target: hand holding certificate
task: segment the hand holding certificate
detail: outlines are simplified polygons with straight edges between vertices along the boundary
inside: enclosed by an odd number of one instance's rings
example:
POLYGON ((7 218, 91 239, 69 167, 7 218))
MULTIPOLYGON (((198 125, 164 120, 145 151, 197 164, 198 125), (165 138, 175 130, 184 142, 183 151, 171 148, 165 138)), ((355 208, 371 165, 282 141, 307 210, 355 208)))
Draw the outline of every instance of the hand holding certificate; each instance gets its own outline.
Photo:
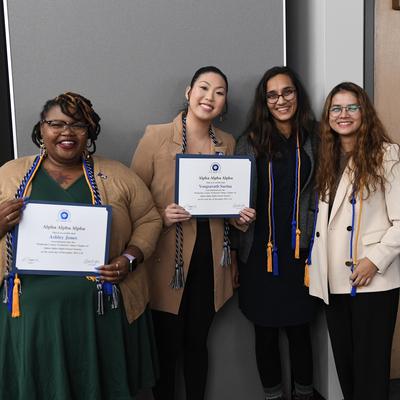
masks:
POLYGON ((76 204, 28 202, 23 212, 21 221, 17 228, 14 243, 14 270, 19 273, 36 274, 71 274, 78 275, 97 274, 96 268, 106 263, 108 258, 108 243, 111 215, 111 207, 76 204))
POLYGON ((195 155, 178 154, 176 158, 176 202, 193 216, 212 217, 238 217, 241 210, 246 207, 250 206, 252 167, 252 161, 250 157, 234 156, 217 156, 195 155))

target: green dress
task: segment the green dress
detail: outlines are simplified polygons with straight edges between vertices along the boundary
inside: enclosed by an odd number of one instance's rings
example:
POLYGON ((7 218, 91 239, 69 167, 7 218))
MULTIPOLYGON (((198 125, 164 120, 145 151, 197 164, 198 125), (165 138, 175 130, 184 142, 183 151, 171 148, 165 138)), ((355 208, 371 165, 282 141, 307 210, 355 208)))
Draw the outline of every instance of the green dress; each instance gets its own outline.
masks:
MULTIPOLYGON (((5 304, 0 303, 0 399, 21 400, 132 400, 139 389, 153 386, 157 373, 157 360, 150 313, 148 310, 132 324, 128 325, 121 299, 119 309, 111 309, 105 300, 105 315, 97 315, 97 292, 95 283, 83 277, 65 276, 21 275, 22 293, 20 297, 21 317, 12 319, 5 304)), ((39 200, 84 203, 91 203, 90 191, 83 176, 65 191, 41 168, 34 179, 30 199, 39 200)))

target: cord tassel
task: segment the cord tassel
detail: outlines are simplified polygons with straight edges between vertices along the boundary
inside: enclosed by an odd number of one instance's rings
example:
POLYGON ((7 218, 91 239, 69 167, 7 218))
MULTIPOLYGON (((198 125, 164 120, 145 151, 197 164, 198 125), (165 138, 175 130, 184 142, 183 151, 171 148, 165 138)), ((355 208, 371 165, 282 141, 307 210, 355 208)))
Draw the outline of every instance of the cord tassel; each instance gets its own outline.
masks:
POLYGON ((279 274, 278 255, 278 251, 277 247, 274 247, 273 250, 273 274, 274 276, 278 276, 279 274))
POLYGON ((272 243, 270 240, 267 245, 267 272, 272 272, 273 269, 272 268, 273 261, 272 258, 272 243))
POLYGON ((176 263, 175 266, 175 270, 174 275, 170 284, 171 288, 175 289, 179 289, 183 288, 184 284, 184 278, 183 263, 176 263))
POLYGON ((297 225, 295 220, 293 220, 291 226, 291 244, 292 250, 295 250, 296 244, 296 237, 297 225))
POLYGON ((2 298, 3 296, 2 302, 5 304, 7 304, 9 300, 8 285, 8 279, 6 276, 4 279, 3 287, 3 291, 2 298))
POLYGON ((230 265, 231 265, 231 254, 230 247, 229 245, 225 243, 223 247, 223 250, 221 258, 220 264, 222 267, 226 267, 230 265))
POLYGON ((300 257, 300 237, 301 233, 300 229, 296 229, 296 233, 295 248, 295 259, 299 259, 300 257))
POLYGON ((97 286, 97 314, 100 315, 104 315, 104 305, 103 290, 103 286, 99 281, 96 286, 97 286))
POLYGON ((307 287, 309 287, 310 282, 309 273, 309 267, 308 260, 307 260, 305 265, 304 278, 304 285, 307 287))
POLYGON ((117 285, 113 284, 112 287, 112 295, 111 308, 113 309, 117 309, 119 306, 119 291, 117 285))
POLYGON ((21 282, 18 276, 18 274, 16 274, 14 280, 13 290, 12 303, 12 310, 11 317, 13 318, 17 318, 21 316, 20 306, 19 297, 21 293, 21 282))

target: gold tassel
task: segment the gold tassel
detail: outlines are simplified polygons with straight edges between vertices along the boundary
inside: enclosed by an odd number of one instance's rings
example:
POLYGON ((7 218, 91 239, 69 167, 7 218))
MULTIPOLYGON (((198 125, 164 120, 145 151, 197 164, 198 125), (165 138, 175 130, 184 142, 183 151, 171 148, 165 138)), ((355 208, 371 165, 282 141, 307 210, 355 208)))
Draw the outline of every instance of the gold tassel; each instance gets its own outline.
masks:
POLYGON ((268 242, 267 249, 267 272, 272 272, 272 247, 273 247, 271 242, 268 242))
POLYGON ((295 252, 295 259, 299 259, 300 257, 300 237, 301 233, 300 229, 296 229, 296 235, 295 252))
POLYGON ((309 267, 308 263, 305 264, 304 279, 304 285, 307 287, 309 287, 310 282, 309 273, 309 267))
POLYGON ((14 280, 13 292, 12 305, 12 315, 11 313, 12 318, 16 318, 21 316, 19 298, 21 283, 20 278, 19 280, 18 274, 16 274, 14 280))

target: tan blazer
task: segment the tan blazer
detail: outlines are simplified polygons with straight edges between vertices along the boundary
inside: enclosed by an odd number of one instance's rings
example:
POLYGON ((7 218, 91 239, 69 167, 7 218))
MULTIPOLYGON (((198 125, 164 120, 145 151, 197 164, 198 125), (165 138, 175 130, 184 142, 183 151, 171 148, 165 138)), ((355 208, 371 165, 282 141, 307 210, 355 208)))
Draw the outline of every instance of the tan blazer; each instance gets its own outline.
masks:
MULTIPOLYGON (((181 153, 182 139, 182 128, 181 113, 171 123, 158 125, 150 125, 146 128, 145 133, 139 143, 134 155, 131 167, 143 180, 150 189, 159 212, 162 213, 167 205, 174 202, 175 178, 175 157, 177 153, 181 153)), ((168 228, 163 228, 155 253, 146 263, 150 272, 151 292, 150 304, 153 309, 178 314, 183 291, 183 289, 172 289, 169 285, 173 276, 175 264, 175 225, 168 228)), ((224 225, 222 219, 210 219, 210 227, 212 242, 212 248, 214 264, 215 306, 216 311, 231 297, 233 293, 230 268, 220 267, 223 245, 223 237, 224 225)), ((191 220, 183 223, 184 245, 183 250, 184 270, 186 278, 196 238, 196 221, 193 217, 191 220)), ((227 155, 233 154, 235 141, 232 136, 218 129, 213 128, 218 144, 212 148, 212 153, 217 151, 227 155)))
MULTIPOLYGON (((378 190, 370 194, 369 199, 364 199, 360 227, 360 236, 358 242, 358 259, 366 257, 372 261, 378 268, 378 272, 368 286, 356 288, 358 293, 384 291, 400 287, 400 166, 397 145, 387 144, 384 158, 384 173, 387 180, 385 191, 378 190)), ((312 255, 312 264, 310 268, 310 294, 322 298, 328 305, 328 285, 330 293, 337 294, 348 294, 351 290, 349 279, 351 272, 349 267, 345 266, 345 262, 349 260, 351 217, 352 219, 352 206, 349 200, 352 189, 348 169, 346 169, 339 183, 329 219, 329 203, 320 201, 315 240, 312 255)), ((356 215, 359 216, 360 200, 356 201, 356 215)), ((355 244, 355 231, 353 242, 355 244)))
MULTIPOLYGON (((112 205, 112 221, 109 257, 112 259, 122 254, 128 245, 136 245, 143 253, 146 259, 154 250, 162 225, 161 219, 154 205, 151 195, 141 179, 128 168, 118 162, 94 156, 94 174, 103 205, 112 205)), ((127 317, 130 323, 141 315, 149 302, 149 293, 146 270, 141 263, 136 270, 128 275, 126 279, 119 285, 122 294, 127 317)), ((13 198, 22 179, 34 160, 34 156, 30 156, 11 161, 0 168, 0 202, 13 198)), ((4 277, 6 258, 5 236, 0 240, 0 286, 4 277)))

